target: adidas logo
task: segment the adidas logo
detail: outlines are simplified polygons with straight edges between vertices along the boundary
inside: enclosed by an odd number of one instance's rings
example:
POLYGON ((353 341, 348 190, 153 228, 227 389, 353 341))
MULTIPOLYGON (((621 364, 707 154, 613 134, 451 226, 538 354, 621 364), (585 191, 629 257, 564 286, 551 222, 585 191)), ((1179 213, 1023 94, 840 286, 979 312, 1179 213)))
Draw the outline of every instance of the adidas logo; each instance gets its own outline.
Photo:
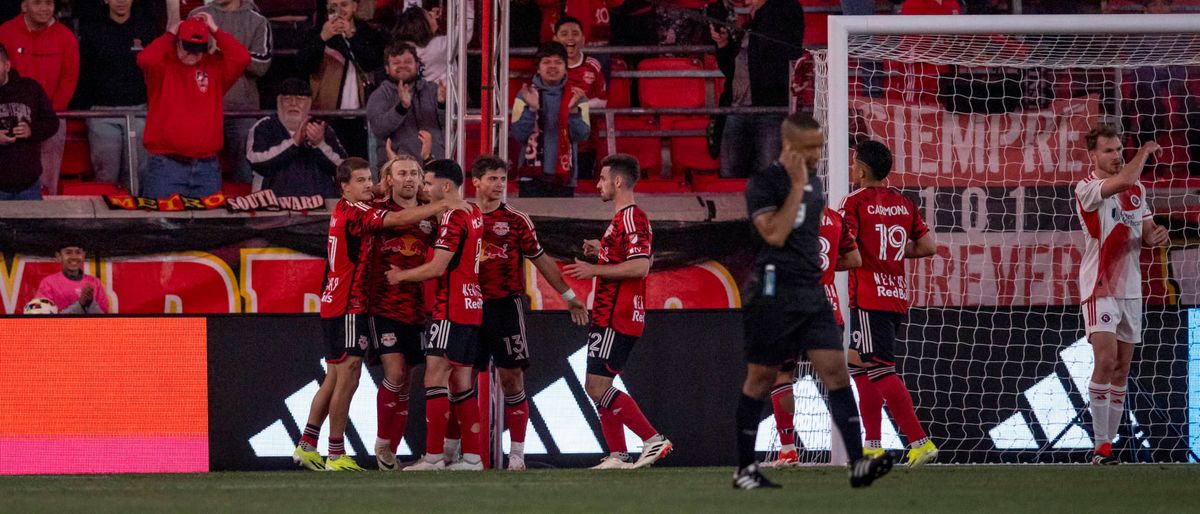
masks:
MULTIPOLYGON (((530 404, 538 413, 554 413, 541 417, 553 439, 549 441, 562 454, 594 454, 602 452, 602 445, 598 434, 591 428, 593 423, 598 424, 591 400, 585 396, 577 397, 572 391, 584 391, 583 384, 586 371, 586 345, 567 358, 573 374, 561 377, 529 399, 530 404)), ((289 433, 288 425, 304 428, 311 400, 320 386, 315 380, 285 398, 285 405, 292 418, 290 424, 281 419, 275 421, 248 439, 251 447, 257 457, 291 457, 300 434, 289 433)), ((356 437, 364 443, 366 453, 373 454, 373 443, 377 436, 377 407, 375 399, 378 390, 369 373, 363 372, 352 402, 346 434, 346 455, 356 456, 355 445, 350 442, 356 437)), ((525 455, 548 453, 546 442, 542 440, 539 432, 531 426, 527 432, 525 455)), ((626 427, 625 437, 629 447, 640 447, 644 442, 626 427)), ((412 450, 404 439, 396 453, 405 457, 412 457, 412 450)), ((620 377, 616 377, 612 386, 626 390, 620 377)))

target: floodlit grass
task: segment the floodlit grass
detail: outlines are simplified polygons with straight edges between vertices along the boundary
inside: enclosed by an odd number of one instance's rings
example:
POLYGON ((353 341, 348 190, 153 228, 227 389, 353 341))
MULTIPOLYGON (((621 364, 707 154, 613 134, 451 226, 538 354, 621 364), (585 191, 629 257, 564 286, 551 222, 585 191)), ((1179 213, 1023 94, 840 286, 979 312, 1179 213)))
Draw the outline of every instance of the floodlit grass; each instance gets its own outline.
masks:
POLYGON ((206 512, 344 512, 719 512, 749 514, 760 512, 1035 512, 1197 512, 1200 502, 1193 496, 1200 481, 1200 466, 1170 465, 1127 465, 1112 467, 1026 465, 1022 466, 931 466, 913 473, 900 468, 868 489, 850 490, 844 469, 810 468, 766 472, 785 486, 781 490, 735 491, 730 488, 731 468, 665 468, 637 471, 538 470, 521 473, 493 472, 383 473, 251 472, 163 475, 0 476, 0 512, 206 512))

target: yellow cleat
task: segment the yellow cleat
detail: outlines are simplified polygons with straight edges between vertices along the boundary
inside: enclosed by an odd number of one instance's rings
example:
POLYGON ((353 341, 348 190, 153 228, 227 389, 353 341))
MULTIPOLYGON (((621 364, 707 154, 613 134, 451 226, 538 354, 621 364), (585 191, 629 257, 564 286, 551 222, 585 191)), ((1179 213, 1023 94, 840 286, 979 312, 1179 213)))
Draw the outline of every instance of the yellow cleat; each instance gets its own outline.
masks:
POLYGON ((293 461, 298 465, 314 471, 325 471, 324 460, 318 451, 305 451, 299 444, 293 454, 293 461))
POLYGON ((863 448, 863 455, 870 459, 875 459, 881 457, 885 454, 885 450, 881 448, 863 448))
POLYGON ((938 449, 931 440, 927 440, 921 447, 909 450, 906 464, 908 468, 913 469, 924 465, 935 460, 938 453, 938 449))
POLYGON ((326 460, 325 469, 327 471, 365 471, 365 469, 359 466, 354 459, 344 455, 335 459, 331 457, 326 460))

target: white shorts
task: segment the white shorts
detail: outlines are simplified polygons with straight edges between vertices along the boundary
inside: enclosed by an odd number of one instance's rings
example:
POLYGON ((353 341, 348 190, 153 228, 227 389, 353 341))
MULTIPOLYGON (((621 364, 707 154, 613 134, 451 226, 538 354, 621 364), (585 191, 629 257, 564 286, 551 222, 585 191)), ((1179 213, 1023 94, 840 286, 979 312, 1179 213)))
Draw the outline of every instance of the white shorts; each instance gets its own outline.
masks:
POLYGON ((1123 299, 1108 297, 1100 297, 1084 301, 1082 307, 1087 335, 1097 332, 1113 333, 1118 341, 1134 344, 1142 342, 1142 299, 1123 299))

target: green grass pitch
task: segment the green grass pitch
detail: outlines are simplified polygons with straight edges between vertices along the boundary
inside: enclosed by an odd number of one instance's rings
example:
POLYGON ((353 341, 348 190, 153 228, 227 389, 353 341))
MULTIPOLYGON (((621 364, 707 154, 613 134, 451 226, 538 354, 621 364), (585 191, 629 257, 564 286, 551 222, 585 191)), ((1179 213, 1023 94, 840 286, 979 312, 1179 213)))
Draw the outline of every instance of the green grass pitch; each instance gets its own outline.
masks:
POLYGON ((915 472, 898 469, 868 489, 851 490, 844 469, 808 468, 767 472, 785 486, 782 490, 735 491, 730 488, 731 468, 664 468, 636 471, 540 470, 521 473, 493 472, 382 473, 248 472, 166 475, 0 476, 0 512, 199 512, 210 514, 229 512, 342 512, 718 512, 744 514, 763 512, 1012 512, 1023 513, 1086 512, 1200 512, 1195 486, 1200 483, 1200 466, 1174 465, 1128 465, 1112 467, 1026 465, 1022 466, 931 466, 915 472))

